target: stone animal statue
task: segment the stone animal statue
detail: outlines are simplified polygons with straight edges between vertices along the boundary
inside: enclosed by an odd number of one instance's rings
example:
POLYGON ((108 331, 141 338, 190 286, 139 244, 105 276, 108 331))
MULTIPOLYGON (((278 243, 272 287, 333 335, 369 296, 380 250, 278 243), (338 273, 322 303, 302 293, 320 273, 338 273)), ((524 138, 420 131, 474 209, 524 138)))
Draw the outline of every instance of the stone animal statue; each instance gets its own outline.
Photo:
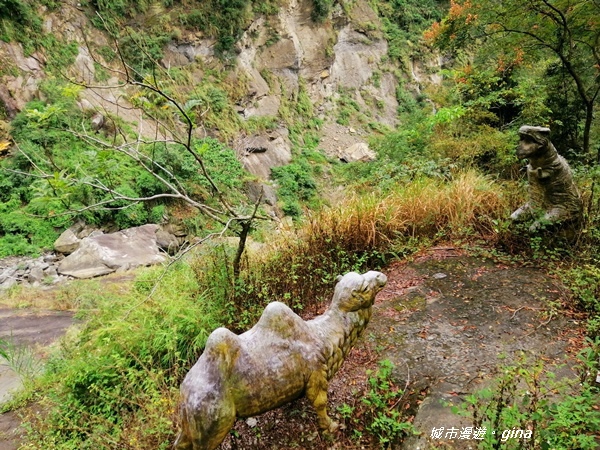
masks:
POLYGON ((511 220, 522 220, 532 217, 536 219, 530 228, 531 232, 539 229, 542 225, 563 222, 578 222, 582 216, 582 201, 576 186, 569 166, 565 159, 559 155, 549 139, 550 128, 530 126, 522 126, 519 130, 520 139, 517 150, 517 157, 528 160, 527 171, 529 186, 529 201, 512 213, 511 220))
POLYGON ((238 418, 255 416, 306 395, 316 410, 319 426, 322 430, 334 431, 338 425, 331 420, 326 411, 328 383, 340 367, 349 351, 369 322, 375 297, 387 282, 387 277, 380 272, 370 271, 362 275, 352 272, 338 278, 331 305, 325 313, 311 320, 304 321, 282 302, 273 302, 268 305, 256 325, 245 333, 237 335, 224 328, 217 329, 209 337, 203 354, 186 376, 181 386, 181 398, 179 408, 182 423, 180 433, 174 445, 175 450, 211 450, 219 446, 238 418))

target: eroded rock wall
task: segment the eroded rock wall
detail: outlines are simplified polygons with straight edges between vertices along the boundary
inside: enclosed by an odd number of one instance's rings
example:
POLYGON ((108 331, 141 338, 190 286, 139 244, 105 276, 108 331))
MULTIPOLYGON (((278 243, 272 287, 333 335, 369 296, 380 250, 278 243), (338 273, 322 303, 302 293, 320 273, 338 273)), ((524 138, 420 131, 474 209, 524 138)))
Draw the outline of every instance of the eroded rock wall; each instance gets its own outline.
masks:
MULTIPOLYGON (((317 23, 311 19, 312 0, 288 0, 283 2, 278 13, 271 16, 259 16, 249 24, 236 45, 235 60, 229 63, 227 81, 241 87, 234 105, 241 121, 271 119, 279 125, 266 131, 251 133, 240 131, 228 142, 236 151, 245 168, 256 177, 258 183, 269 183, 271 167, 288 164, 292 157, 292 146, 287 128, 290 120, 285 113, 301 95, 308 96, 312 107, 311 116, 322 120, 320 147, 331 157, 347 160, 348 148, 356 144, 365 144, 370 131, 366 122, 377 122, 393 127, 397 124, 398 103, 396 97, 399 72, 387 56, 388 45, 383 35, 380 19, 366 0, 358 0, 336 4, 325 22, 317 23), (338 120, 343 102, 349 99, 359 107, 344 121, 338 120)), ((112 45, 107 36, 91 25, 85 13, 75 1, 63 2, 60 11, 44 14, 44 32, 77 43, 79 51, 66 75, 82 83, 93 84, 97 81, 98 55, 92 55, 86 45, 99 47, 112 45)), ((10 119, 31 100, 40 96, 39 85, 45 75, 46 55, 43 50, 27 56, 19 44, 0 42, 0 61, 10 61, 12 70, 0 71, 0 99, 10 119)), ((169 132, 131 105, 132 92, 121 87, 123 81, 114 76, 101 82, 110 89, 85 88, 80 93, 80 107, 91 120, 90 129, 96 130, 94 123, 110 124, 103 118, 113 116, 135 125, 136 132, 148 137, 169 137, 169 132)), ((223 68, 214 52, 215 42, 198 31, 188 32, 165 46, 161 63, 167 70, 176 67, 187 69, 193 83, 202 84, 208 68, 223 68)), ((218 131, 199 127, 195 135, 221 137, 218 131)), ((418 66, 413 75, 417 84, 424 79, 418 66)))

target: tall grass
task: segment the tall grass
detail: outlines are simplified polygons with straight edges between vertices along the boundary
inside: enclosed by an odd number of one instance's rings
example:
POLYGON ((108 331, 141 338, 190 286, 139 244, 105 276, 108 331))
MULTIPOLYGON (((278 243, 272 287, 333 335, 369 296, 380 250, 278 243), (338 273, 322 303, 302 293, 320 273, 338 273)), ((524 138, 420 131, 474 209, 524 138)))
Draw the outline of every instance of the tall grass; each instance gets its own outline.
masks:
POLYGON ((167 276, 161 277, 163 268, 157 268, 143 272, 138 278, 132 293, 108 298, 100 296, 95 308, 87 311, 87 323, 75 339, 63 342, 60 354, 54 356, 47 364, 47 372, 36 388, 46 391, 41 403, 45 412, 43 416, 34 414, 29 417, 30 429, 27 449, 97 449, 132 448, 169 448, 174 432, 173 421, 178 385, 192 363, 199 357, 210 332, 221 324, 221 305, 209 301, 189 265, 179 264, 172 267, 167 276), (162 281, 149 296, 158 278, 162 281))
MULTIPOLYGON (((491 180, 467 171, 448 182, 422 178, 383 197, 374 193, 364 196, 350 195, 340 203, 312 214, 296 229, 279 232, 260 252, 251 253, 246 257, 240 279, 234 281, 230 267, 232 252, 224 245, 205 250, 194 259, 176 265, 164 276, 161 268, 145 271, 137 278, 133 290, 109 297, 99 294, 95 305, 86 305, 86 325, 76 338, 63 344, 61 353, 47 364, 48 372, 38 385, 45 393, 41 401, 45 414, 30 416, 28 449, 127 449, 169 448, 174 436, 175 407, 179 382, 199 356, 210 331, 223 324, 240 331, 252 325, 268 302, 280 299, 297 309, 320 308, 333 292, 335 276, 351 270, 360 271, 377 268, 416 239, 424 239, 430 242, 443 239, 466 239, 490 235, 493 220, 505 216, 507 208, 499 187, 491 180)), ((78 296, 90 297, 78 290, 78 296)))
POLYGON ((38 357, 35 353, 32 347, 25 344, 20 344, 15 341, 12 335, 5 339, 0 338, 0 365, 6 365, 18 375, 22 381, 28 383, 38 375, 42 369, 42 365, 38 357))
POLYGON ((311 218, 309 227, 306 231, 306 236, 324 236, 328 238, 339 235, 363 247, 381 247, 408 236, 432 238, 443 232, 446 239, 468 237, 477 233, 484 234, 492 232, 492 220, 504 216, 509 209, 506 201, 501 194, 501 187, 491 180, 473 171, 458 174, 451 182, 428 178, 420 178, 404 186, 400 186, 390 194, 380 198, 376 192, 365 197, 352 195, 343 203, 327 210, 322 211, 311 218))
POLYGON ((474 172, 463 172, 449 182, 427 178, 421 178, 384 196, 374 193, 359 196, 351 194, 342 202, 309 215, 299 228, 284 232, 259 254, 247 259, 241 282, 237 292, 238 300, 247 309, 274 300, 284 301, 297 310, 316 306, 331 295, 336 276, 351 270, 361 271, 381 267, 391 258, 403 253, 417 240, 430 242, 440 240, 486 238, 494 238, 494 222, 508 216, 511 207, 502 195, 502 189, 493 181, 474 172))

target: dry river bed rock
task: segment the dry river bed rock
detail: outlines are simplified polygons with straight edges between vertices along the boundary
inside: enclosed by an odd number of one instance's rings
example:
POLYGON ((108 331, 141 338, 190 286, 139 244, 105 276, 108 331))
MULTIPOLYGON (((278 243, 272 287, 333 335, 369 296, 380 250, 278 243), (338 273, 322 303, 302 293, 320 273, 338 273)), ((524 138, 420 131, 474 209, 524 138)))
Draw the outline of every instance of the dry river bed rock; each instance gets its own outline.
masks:
MULTIPOLYGON (((69 326, 73 325, 73 314, 67 311, 31 310, 4 308, 0 308, 0 339, 8 343, 11 349, 11 359, 14 359, 9 363, 0 356, 0 405, 10 399, 12 392, 20 388, 22 384, 22 378, 19 372, 32 374, 41 369, 40 361, 44 359, 47 347, 61 337, 69 326)), ((11 412, 0 415, 0 450, 12 450, 18 448, 19 434, 18 426, 20 422, 16 414, 11 412)))
POLYGON ((428 393, 418 409, 413 423, 422 435, 407 439, 401 448, 408 450, 436 448, 471 449, 476 442, 465 439, 431 439, 432 429, 473 426, 469 421, 454 414, 443 404, 458 405, 469 394, 482 387, 501 365, 516 365, 523 356, 531 363, 543 358, 550 367, 555 365, 558 376, 574 376, 571 368, 582 339, 581 323, 557 310, 566 299, 566 291, 553 279, 538 268, 509 266, 481 258, 467 257, 450 248, 417 259, 413 264, 393 266, 389 270, 402 276, 392 276, 378 306, 379 319, 371 330, 379 346, 385 345, 382 355, 395 363, 399 383, 405 381, 414 389, 428 393))
MULTIPOLYGON (((382 271, 388 276, 388 284, 377 298, 371 323, 330 385, 329 394, 330 412, 343 425, 332 439, 325 439, 317 432, 316 415, 304 399, 254 418, 237 422, 234 433, 222 444, 222 449, 280 449, 289 448, 323 449, 375 449, 381 447, 374 440, 356 438, 353 420, 362 421, 362 416, 344 420, 336 409, 341 405, 358 406, 368 386, 366 370, 375 370, 379 360, 388 359, 396 366, 393 373, 396 386, 406 387, 406 395, 396 407, 406 408, 420 434, 392 447, 399 450, 423 450, 432 448, 475 449, 475 441, 452 439, 431 440, 431 428, 471 426, 469 421, 451 413, 449 404, 458 404, 470 393, 484 385, 496 372, 499 366, 513 363, 523 353, 532 362, 542 357, 551 365, 567 364, 560 374, 574 377, 570 367, 582 341, 582 323, 559 306, 567 300, 566 293, 559 283, 539 268, 500 264, 487 258, 468 256, 451 247, 437 247, 410 261, 395 262, 382 271)), ((5 414, 0 417, 0 449, 12 450, 16 446, 12 432, 18 422, 14 415, 5 414)), ((68 314, 47 317, 38 325, 40 329, 64 329, 71 319, 68 314)), ((13 335, 17 337, 26 321, 21 315, 11 319, 13 326, 5 322, 6 310, 0 328, 4 334, 13 327, 13 335)))

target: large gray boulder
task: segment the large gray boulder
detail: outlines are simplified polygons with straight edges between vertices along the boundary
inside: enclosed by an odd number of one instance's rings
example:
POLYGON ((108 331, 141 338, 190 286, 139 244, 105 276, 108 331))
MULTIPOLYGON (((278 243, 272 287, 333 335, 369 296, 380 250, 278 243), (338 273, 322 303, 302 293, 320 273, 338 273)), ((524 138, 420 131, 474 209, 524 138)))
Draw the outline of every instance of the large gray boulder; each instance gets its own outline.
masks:
POLYGON ((79 246, 81 239, 88 237, 95 233, 95 235, 102 234, 102 231, 86 224, 82 221, 78 221, 70 227, 64 231, 54 243, 54 249, 55 251, 66 255, 74 252, 79 246))
POLYGON ((284 128, 282 128, 263 134, 259 134, 248 136, 244 136, 236 141, 235 148, 244 168, 253 175, 263 180, 269 180, 271 173, 271 168, 287 165, 291 162, 292 158, 291 143, 288 130, 284 128))
POLYGON ((74 252, 79 246, 81 241, 71 227, 64 231, 54 243, 54 247, 55 251, 65 254, 69 254, 74 252))
POLYGON ((342 151, 339 157, 341 161, 349 163, 358 161, 367 162, 375 160, 377 156, 375 152, 369 148, 368 144, 361 142, 354 144, 342 151))
POLYGON ((161 252, 158 246, 156 233, 160 226, 151 224, 124 230, 114 233, 92 236, 82 239, 78 249, 62 260, 58 268, 58 273, 78 278, 90 278, 108 274, 119 270, 123 270, 165 262, 166 258, 161 252))
POLYGON ((169 231, 164 227, 160 227, 156 233, 156 238, 157 246, 161 249, 165 251, 170 254, 175 254, 180 247, 180 242, 177 236, 169 231))

